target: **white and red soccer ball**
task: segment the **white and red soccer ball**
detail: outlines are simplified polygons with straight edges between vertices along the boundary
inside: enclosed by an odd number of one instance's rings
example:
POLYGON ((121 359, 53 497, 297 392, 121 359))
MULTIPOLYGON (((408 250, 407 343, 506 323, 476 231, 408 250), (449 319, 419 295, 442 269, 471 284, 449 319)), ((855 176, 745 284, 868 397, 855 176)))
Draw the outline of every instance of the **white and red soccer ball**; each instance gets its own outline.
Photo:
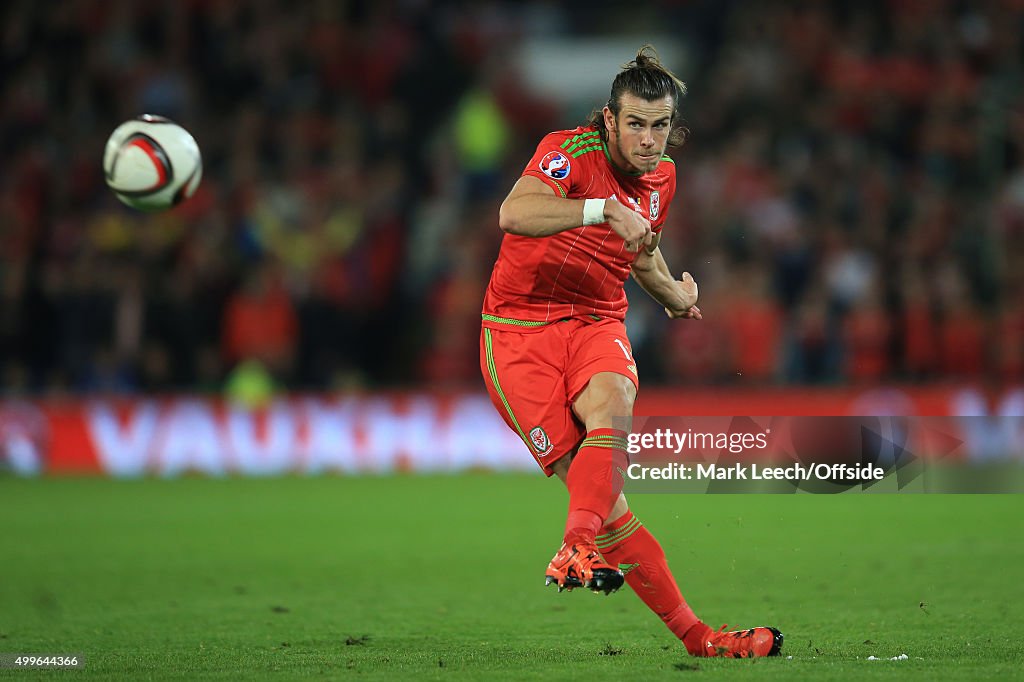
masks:
POLYGON ((202 174, 202 162, 199 147, 190 133, 169 119, 152 115, 143 115, 119 125, 108 138, 103 159, 103 167, 107 185, 124 204, 143 211, 159 211, 175 206, 193 195, 200 182, 202 174))

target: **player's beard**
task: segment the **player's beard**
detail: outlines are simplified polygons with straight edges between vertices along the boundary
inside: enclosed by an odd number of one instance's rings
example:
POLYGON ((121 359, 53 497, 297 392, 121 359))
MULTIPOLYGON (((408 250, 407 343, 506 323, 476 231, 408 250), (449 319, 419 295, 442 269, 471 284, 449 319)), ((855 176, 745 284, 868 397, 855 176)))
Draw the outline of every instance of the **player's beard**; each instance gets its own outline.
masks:
POLYGON ((627 167, 622 169, 628 172, 638 172, 642 174, 651 172, 655 170, 660 162, 664 150, 648 158, 641 158, 638 154, 631 154, 623 147, 622 138, 616 129, 614 138, 615 146, 618 156, 627 167))
POLYGON ((646 173, 654 171, 660 163, 661 154, 655 153, 651 156, 644 158, 636 157, 636 159, 633 163, 642 173, 646 173))
POLYGON ((654 171, 657 167, 665 150, 664 146, 659 150, 652 146, 647 151, 646 159, 638 155, 645 150, 637 150, 637 155, 632 162, 642 173, 648 173, 654 171))

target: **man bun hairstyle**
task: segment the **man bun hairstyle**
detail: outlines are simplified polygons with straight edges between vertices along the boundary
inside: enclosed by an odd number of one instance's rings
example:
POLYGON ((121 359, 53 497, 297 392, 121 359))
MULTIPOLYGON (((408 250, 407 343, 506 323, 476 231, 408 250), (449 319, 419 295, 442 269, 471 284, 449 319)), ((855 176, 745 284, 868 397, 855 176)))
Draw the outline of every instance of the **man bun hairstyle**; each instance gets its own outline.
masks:
MULTIPOLYGON (((656 51, 652 45, 646 43, 638 51, 635 59, 623 65, 621 70, 614 79, 607 105, 617 119, 619 114, 622 96, 628 93, 648 101, 659 100, 666 96, 673 96, 674 107, 670 124, 671 128, 668 140, 669 146, 678 146, 684 142, 688 132, 686 128, 679 124, 680 114, 680 103, 687 90, 686 84, 661 64, 656 51)), ((608 132, 605 127, 602 107, 592 112, 587 125, 597 127, 603 140, 607 141, 608 132)))

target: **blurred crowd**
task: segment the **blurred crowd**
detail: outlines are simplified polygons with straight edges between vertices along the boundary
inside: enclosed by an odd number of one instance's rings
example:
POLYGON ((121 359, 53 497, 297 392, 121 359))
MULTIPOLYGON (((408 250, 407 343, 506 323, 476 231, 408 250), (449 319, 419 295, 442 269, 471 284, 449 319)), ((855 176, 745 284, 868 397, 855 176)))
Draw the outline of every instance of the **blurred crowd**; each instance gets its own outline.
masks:
POLYGON ((423 385, 479 388, 479 306, 501 238, 496 209, 544 132, 580 124, 582 113, 535 94, 508 58, 524 39, 638 35, 637 48, 652 28, 677 40, 686 60, 672 66, 690 87, 682 108, 690 139, 673 151, 680 182, 662 242, 670 267, 692 272, 700 285, 703 322, 672 322, 632 284, 628 325, 644 383, 808 384, 985 380, 1009 384, 1024 377, 1024 1, 915 0, 750 2, 664 0, 645 5, 587 2, 585 23, 569 4, 542 2, 197 0, 139 3, 128 0, 63 0, 47 3, 13 0, 0 10, 0 386, 7 394, 200 390, 258 394, 268 387, 317 390, 423 385), (204 180, 195 197, 174 211, 148 216, 123 207, 104 186, 100 162, 105 139, 117 124, 141 113, 164 114, 192 131, 204 154, 204 180))

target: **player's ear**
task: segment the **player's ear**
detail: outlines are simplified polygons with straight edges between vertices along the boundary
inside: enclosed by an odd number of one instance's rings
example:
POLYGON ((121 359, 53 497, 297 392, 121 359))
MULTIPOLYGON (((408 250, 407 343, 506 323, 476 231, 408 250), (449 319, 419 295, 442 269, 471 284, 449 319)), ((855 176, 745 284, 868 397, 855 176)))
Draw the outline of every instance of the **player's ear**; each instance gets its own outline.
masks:
POLYGON ((616 131, 615 122, 615 116, 610 107, 606 105, 603 108, 602 113, 604 120, 606 130, 611 131, 616 131))

